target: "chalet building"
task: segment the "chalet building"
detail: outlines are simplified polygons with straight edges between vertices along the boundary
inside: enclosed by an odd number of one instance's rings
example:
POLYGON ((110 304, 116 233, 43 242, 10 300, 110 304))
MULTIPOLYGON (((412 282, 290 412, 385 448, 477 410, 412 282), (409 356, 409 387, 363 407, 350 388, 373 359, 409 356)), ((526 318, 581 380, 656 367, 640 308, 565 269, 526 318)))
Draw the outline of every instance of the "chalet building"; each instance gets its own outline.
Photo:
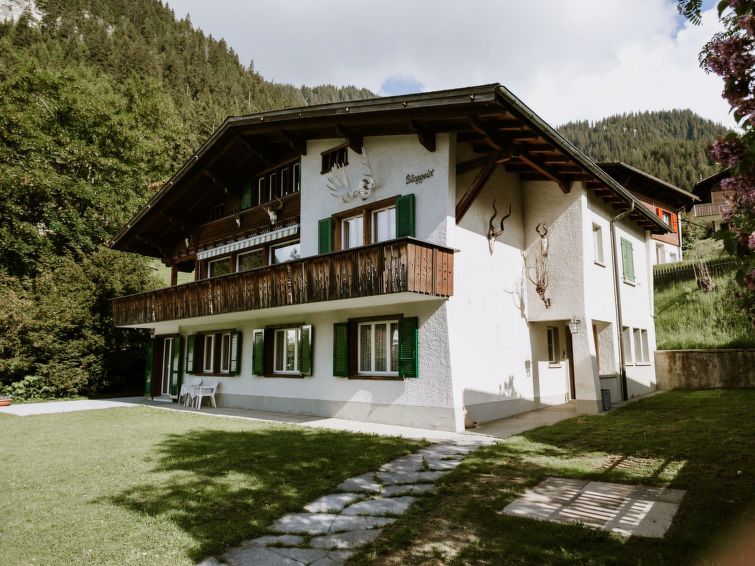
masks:
POLYGON ((725 169, 709 177, 698 182, 694 187, 692 192, 701 202, 687 209, 691 208, 691 214, 695 219, 696 223, 705 226, 713 233, 730 228, 728 224, 724 219, 723 214, 724 209, 727 205, 727 195, 721 188, 721 181, 731 176, 731 169, 725 169))
POLYGON ((682 261, 682 210, 692 207, 699 199, 696 195, 629 165, 621 162, 612 162, 608 163, 599 163, 600 167, 625 187, 646 207, 659 217, 671 230, 666 234, 651 234, 654 241, 653 253, 651 257, 653 265, 682 261))
POLYGON ((217 400, 223 406, 327 416, 456 431, 464 429, 466 417, 481 422, 572 400, 580 413, 601 411, 601 389, 610 391, 614 402, 655 390, 652 266, 658 237, 672 228, 618 181, 576 149, 504 87, 496 84, 453 90, 292 109, 228 118, 117 236, 112 247, 161 259, 174 273, 193 272, 195 281, 113 300, 113 319, 118 327, 152 329, 154 337, 148 358, 146 396, 158 399, 177 399, 181 385, 197 378, 219 385, 217 400))

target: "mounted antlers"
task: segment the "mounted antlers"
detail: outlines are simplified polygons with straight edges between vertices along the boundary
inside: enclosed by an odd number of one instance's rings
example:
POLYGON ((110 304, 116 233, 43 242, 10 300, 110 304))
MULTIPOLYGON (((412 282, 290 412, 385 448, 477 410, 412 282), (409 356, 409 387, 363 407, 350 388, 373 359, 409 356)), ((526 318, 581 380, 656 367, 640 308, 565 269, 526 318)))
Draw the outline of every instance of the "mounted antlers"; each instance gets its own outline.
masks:
POLYGON ((492 206, 494 212, 489 221, 489 228, 488 232, 489 248, 490 254, 492 255, 494 251, 494 245, 496 240, 504 231, 504 223, 507 218, 511 216, 511 205, 510 203, 508 213, 501 218, 500 223, 500 229, 495 229, 493 222, 498 213, 495 205, 496 201, 494 199, 492 206))
POLYGON ((326 177, 326 187, 333 198, 340 198, 345 204, 358 197, 362 200, 366 200, 379 183, 374 177, 373 170, 366 149, 363 148, 361 157, 362 165, 365 167, 364 176, 355 187, 351 188, 351 184, 345 169, 346 165, 334 165, 326 177))
POLYGON ((270 205, 266 205, 262 207, 267 213, 269 217, 271 225, 275 225, 277 221, 277 212, 283 208, 283 204, 280 198, 275 198, 278 202, 277 206, 270 205))
POLYGON ((543 223, 539 223, 535 229, 540 237, 540 253, 535 259, 535 265, 527 267, 527 277, 531 283, 535 285, 535 290, 543 302, 546 308, 550 308, 550 298, 546 297, 546 294, 549 283, 548 263, 548 238, 547 240, 548 228, 543 223))

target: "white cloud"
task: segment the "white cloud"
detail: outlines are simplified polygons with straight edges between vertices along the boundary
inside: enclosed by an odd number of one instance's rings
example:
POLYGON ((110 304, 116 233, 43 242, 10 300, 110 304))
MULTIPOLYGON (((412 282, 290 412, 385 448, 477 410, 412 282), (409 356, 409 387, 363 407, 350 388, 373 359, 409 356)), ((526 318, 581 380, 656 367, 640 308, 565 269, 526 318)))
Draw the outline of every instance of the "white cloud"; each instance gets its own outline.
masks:
POLYGON ((574 119, 595 119, 621 111, 690 108, 706 117, 732 125, 725 102, 721 98, 722 83, 718 77, 705 75, 697 64, 698 51, 720 26, 712 10, 705 13, 702 27, 680 22, 674 0, 530 0, 523 2, 488 0, 461 3, 457 0, 271 0, 207 2, 203 0, 167 0, 179 17, 189 13, 194 24, 216 37, 223 37, 239 54, 244 64, 254 59, 256 69, 268 79, 296 84, 352 84, 378 92, 389 77, 403 77, 432 90, 500 81, 548 121, 555 124, 574 119))

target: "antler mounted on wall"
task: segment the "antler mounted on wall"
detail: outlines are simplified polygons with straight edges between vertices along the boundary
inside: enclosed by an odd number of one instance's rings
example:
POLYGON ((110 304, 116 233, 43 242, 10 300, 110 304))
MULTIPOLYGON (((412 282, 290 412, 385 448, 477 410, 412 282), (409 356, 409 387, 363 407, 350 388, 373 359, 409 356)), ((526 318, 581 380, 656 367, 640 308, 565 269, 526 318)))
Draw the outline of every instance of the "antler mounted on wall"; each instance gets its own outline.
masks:
POLYGON ((345 165, 334 165, 331 169, 330 173, 326 176, 326 186, 331 196, 335 198, 340 198, 345 204, 358 197, 365 201, 370 195, 373 190, 377 188, 379 182, 375 180, 372 167, 366 149, 363 148, 361 158, 362 164, 365 168, 364 176, 358 184, 352 188, 347 174, 345 165))
POLYGON ((489 228, 488 232, 489 248, 490 254, 492 255, 494 251, 494 245, 496 240, 504 231, 504 221, 511 216, 511 205, 510 203, 508 213, 501 218, 500 223, 500 229, 495 229, 493 222, 498 213, 495 205, 496 201, 494 199, 492 206, 494 212, 489 221, 489 228))
POLYGON ((265 210, 269 217, 271 225, 275 225, 277 221, 277 213, 283 208, 283 204, 280 198, 276 198, 279 204, 275 205, 271 204, 267 205, 263 205, 262 208, 265 210))
POLYGON ((549 246, 547 237, 548 229, 545 224, 539 223, 535 229, 540 237, 540 248, 539 253, 535 260, 535 265, 527 267, 527 277, 531 283, 535 285, 536 291, 547 308, 550 308, 550 299, 545 296, 549 283, 549 279, 547 266, 548 250, 549 246))

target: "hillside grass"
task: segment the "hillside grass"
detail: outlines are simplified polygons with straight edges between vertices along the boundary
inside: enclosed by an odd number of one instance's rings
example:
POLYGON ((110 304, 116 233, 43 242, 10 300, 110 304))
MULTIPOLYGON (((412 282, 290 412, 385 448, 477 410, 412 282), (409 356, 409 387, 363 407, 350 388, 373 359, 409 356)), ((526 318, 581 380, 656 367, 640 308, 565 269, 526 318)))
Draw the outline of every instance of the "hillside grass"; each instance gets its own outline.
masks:
POLYGON ((736 288, 733 272, 722 276, 714 277, 717 286, 714 291, 706 293, 698 289, 695 280, 680 282, 655 291, 655 320, 657 349, 702 349, 755 347, 755 333, 746 315, 738 304, 734 296, 736 288))

